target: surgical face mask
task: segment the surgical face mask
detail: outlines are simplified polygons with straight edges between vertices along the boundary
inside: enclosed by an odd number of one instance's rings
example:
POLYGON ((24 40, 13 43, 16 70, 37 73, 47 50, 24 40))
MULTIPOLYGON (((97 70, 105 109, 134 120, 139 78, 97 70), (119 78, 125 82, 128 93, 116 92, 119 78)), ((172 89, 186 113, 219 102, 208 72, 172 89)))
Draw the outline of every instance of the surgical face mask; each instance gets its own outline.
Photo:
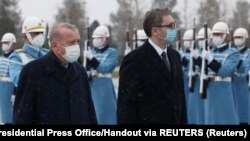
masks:
POLYGON ((213 36, 212 40, 215 46, 217 47, 223 44, 224 40, 225 39, 221 36, 213 36))
POLYGON ((236 38, 235 40, 234 38, 234 43, 236 47, 242 47, 243 46, 245 42, 244 38, 236 38))
POLYGON ((10 49, 12 45, 11 43, 3 43, 2 45, 2 49, 5 54, 9 53, 10 51, 10 49))
POLYGON ((184 40, 183 45, 185 49, 190 49, 191 45, 191 41, 185 41, 184 40))
POLYGON ((32 39, 31 35, 30 34, 30 33, 25 34, 27 35, 27 37, 29 40, 31 44, 32 45, 36 47, 42 47, 44 43, 45 39, 44 35, 42 34, 40 34, 36 36, 32 39))
POLYGON ((65 53, 66 54, 62 55, 65 60, 70 63, 76 62, 78 59, 80 55, 80 47, 77 43, 77 45, 67 46, 69 47, 64 47, 65 49, 65 53))
POLYGON ((103 38, 94 38, 92 42, 94 47, 101 48, 103 47, 103 38))
POLYGON ((167 29, 167 34, 165 38, 165 40, 167 43, 168 44, 172 44, 176 37, 176 29, 167 29))
POLYGON ((199 47, 200 48, 204 48, 205 46, 205 40, 200 40, 198 41, 199 47))

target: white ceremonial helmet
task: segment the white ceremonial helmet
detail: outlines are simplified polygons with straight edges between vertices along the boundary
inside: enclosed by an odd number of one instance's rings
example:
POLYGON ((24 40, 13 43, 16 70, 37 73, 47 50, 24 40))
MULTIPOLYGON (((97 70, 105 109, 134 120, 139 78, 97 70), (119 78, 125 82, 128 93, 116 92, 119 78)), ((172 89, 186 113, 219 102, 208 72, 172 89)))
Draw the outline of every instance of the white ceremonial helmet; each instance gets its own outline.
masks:
POLYGON ((193 40, 193 30, 191 29, 187 30, 186 30, 183 36, 183 40, 193 40))
POLYGON ((36 17, 27 17, 24 21, 22 27, 22 33, 38 32, 43 32, 45 35, 46 29, 46 23, 42 20, 36 17))
POLYGON ((28 39, 30 44, 33 46, 37 47, 41 47, 44 43, 46 34, 46 23, 42 20, 36 17, 27 17, 24 21, 22 27, 22 33, 25 34, 28 39), (30 34, 34 32, 40 32, 43 34, 40 34, 34 37, 30 36, 32 35, 30 34))
MULTIPOLYGON (((143 29, 138 29, 137 32, 137 39, 140 40, 147 40, 148 38, 143 29)), ((135 34, 133 37, 134 41, 135 39, 135 34)))
POLYGON ((213 44, 217 47, 219 47, 225 43, 226 42, 225 40, 227 36, 228 34, 229 36, 229 29, 227 24, 223 22, 218 22, 215 24, 214 25, 212 29, 212 40, 213 44))
POLYGON ((218 22, 215 24, 214 25, 212 29, 212 33, 220 33, 229 34, 229 29, 227 24, 223 22, 218 22))
POLYGON ((92 37, 92 38, 105 37, 110 37, 110 35, 109 31, 107 27, 102 25, 103 26, 98 26, 94 31, 92 37))
POLYGON ((183 36, 183 45, 184 49, 190 49, 193 41, 193 30, 191 29, 187 30, 186 30, 183 36))
POLYGON ((241 27, 239 28, 237 28, 234 33, 233 36, 234 37, 241 37, 248 38, 248 33, 246 29, 241 27))
POLYGON ((246 45, 246 40, 248 37, 248 33, 246 29, 241 27, 239 28, 237 28, 234 33, 233 35, 234 39, 234 42, 235 46, 239 48, 239 49, 243 47, 244 47, 245 43, 246 45))
MULTIPOLYGON (((201 28, 198 33, 197 38, 198 39, 204 39, 205 37, 205 29, 203 28, 201 28)), ((212 33, 210 28, 207 28, 207 32, 208 36, 206 37, 211 38, 212 38, 212 33)))
POLYGON ((16 43, 16 38, 14 34, 12 33, 5 33, 2 37, 1 42, 9 42, 16 43))

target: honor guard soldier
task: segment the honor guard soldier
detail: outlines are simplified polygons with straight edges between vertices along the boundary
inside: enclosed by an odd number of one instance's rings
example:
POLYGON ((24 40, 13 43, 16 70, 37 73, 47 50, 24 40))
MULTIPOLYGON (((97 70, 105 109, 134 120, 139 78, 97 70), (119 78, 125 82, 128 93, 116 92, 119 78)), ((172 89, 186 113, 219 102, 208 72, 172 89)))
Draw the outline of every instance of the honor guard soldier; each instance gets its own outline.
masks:
MULTIPOLYGON (((12 122, 12 118, 13 108, 11 100, 11 97, 14 92, 14 86, 10 79, 9 74, 9 66, 10 62, 8 58, 13 51, 16 44, 16 38, 14 34, 12 33, 5 33, 2 38, 1 41, 2 45, 2 49, 3 53, 0 57, 0 123, 5 124, 11 124, 12 122)), ((18 65, 18 62, 15 63, 18 65)))
POLYGON ((148 38, 143 29, 138 29, 140 30, 136 30, 137 34, 134 34, 133 38, 134 42, 134 49, 136 49, 138 47, 142 46, 144 43, 148 38))
POLYGON ((88 69, 90 73, 91 81, 90 83, 91 87, 92 97, 96 113, 98 124, 116 124, 116 110, 117 100, 114 87, 112 80, 112 73, 114 70, 118 62, 118 57, 117 50, 109 46, 109 40, 110 34, 108 28, 105 26, 98 26, 94 31, 92 37, 93 38, 92 43, 94 47, 94 48, 88 50, 84 53, 88 60, 87 61, 87 71, 88 69))
POLYGON ((248 37, 248 33, 246 29, 244 28, 237 28, 233 35, 235 48, 239 50, 240 54, 240 60, 237 66, 235 73, 235 75, 232 82, 233 86, 234 95, 238 109, 239 115, 239 119, 241 124, 246 124, 248 123, 248 119, 249 107, 248 108, 249 100, 249 94, 248 81, 245 79, 250 69, 250 51, 246 45, 246 44, 248 37))
MULTIPOLYGON (((197 37, 199 49, 203 50, 202 49, 204 45, 205 47, 205 35, 204 37, 205 33, 204 28, 201 28, 198 33, 197 37)), ((207 32, 208 36, 208 48, 210 51, 213 47, 212 42, 212 32, 210 28, 207 29, 208 34, 207 32)))
POLYGON ((223 22, 218 22, 213 26, 212 31, 212 40, 215 46, 215 48, 210 51, 204 50, 202 52, 202 57, 208 61, 208 78, 209 80, 207 88, 207 98, 205 101, 205 124, 239 124, 239 120, 236 106, 232 88, 232 77, 236 68, 238 64, 240 55, 238 51, 233 48, 229 48, 228 43, 228 38, 229 32, 228 25, 223 22))
POLYGON ((48 52, 47 50, 43 48, 43 45, 45 41, 46 33, 46 25, 44 21, 36 17, 27 17, 24 21, 22 27, 22 37, 25 43, 22 48, 23 49, 18 49, 13 52, 10 56, 9 59, 12 61, 19 62, 22 64, 17 65, 13 63, 10 63, 10 69, 9 73, 11 80, 14 84, 16 86, 17 86, 20 72, 24 65, 25 65, 31 61, 39 58, 43 56, 48 52))
MULTIPOLYGON (((195 124, 200 125, 204 124, 204 102, 203 98, 202 100, 199 92, 200 86, 200 82, 201 64, 202 60, 201 56, 201 52, 203 47, 205 44, 205 32, 204 28, 201 28, 198 33, 197 37, 198 43, 198 49, 194 50, 191 54, 195 61, 194 60, 196 70, 195 73, 195 81, 194 92, 189 95, 189 108, 188 112, 189 120, 189 124, 195 124)), ((208 33, 207 33, 211 43, 211 29, 207 28, 208 33)))
MULTIPOLYGON (((148 38, 143 29, 138 29, 140 30, 136 30, 136 36, 134 33, 133 40, 133 49, 137 49, 135 48, 142 46, 144 43, 148 38)), ((125 54, 125 56, 132 51, 131 48, 127 47, 125 50, 124 56, 125 54)))
POLYGON ((189 95, 188 78, 189 64, 191 48, 193 32, 194 31, 190 29, 186 31, 185 32, 183 36, 183 50, 180 50, 181 59, 182 61, 183 72, 184 76, 183 74, 184 82, 184 90, 187 108, 187 113, 189 108, 188 105, 189 107, 189 95))

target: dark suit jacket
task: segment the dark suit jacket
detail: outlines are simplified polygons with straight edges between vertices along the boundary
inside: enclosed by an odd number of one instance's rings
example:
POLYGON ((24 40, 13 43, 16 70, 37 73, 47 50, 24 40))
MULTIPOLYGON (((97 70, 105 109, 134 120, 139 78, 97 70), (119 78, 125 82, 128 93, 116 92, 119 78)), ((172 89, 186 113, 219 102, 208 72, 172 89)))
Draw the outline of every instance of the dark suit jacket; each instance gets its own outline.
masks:
POLYGON ((141 47, 135 50, 126 56, 123 61, 120 70, 119 88, 118 97, 118 110, 117 112, 118 124, 184 124, 187 122, 186 117, 186 111, 183 86, 182 66, 179 54, 172 47, 168 47, 168 53, 172 72, 168 71, 163 61, 154 48, 146 41, 141 47))
POLYGON ((53 52, 51 52, 42 58, 34 61, 26 65, 21 72, 19 81, 18 86, 14 108, 14 115, 13 120, 14 124, 97 124, 95 112, 92 101, 90 89, 86 72, 82 66, 78 63, 73 63, 69 65, 67 69, 63 66, 61 64, 53 52))

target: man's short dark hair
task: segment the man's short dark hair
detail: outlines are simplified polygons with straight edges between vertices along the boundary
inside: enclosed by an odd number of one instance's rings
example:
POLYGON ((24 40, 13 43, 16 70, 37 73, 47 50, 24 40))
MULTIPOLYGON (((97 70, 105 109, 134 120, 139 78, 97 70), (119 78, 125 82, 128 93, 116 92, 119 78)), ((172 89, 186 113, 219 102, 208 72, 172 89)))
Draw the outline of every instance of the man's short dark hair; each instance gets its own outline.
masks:
POLYGON ((144 22, 143 23, 143 27, 145 32, 148 37, 151 37, 151 31, 152 27, 159 26, 161 25, 163 16, 166 16, 171 14, 171 10, 167 9, 169 8, 160 9, 156 8, 158 9, 153 9, 149 11, 145 14, 144 22))

